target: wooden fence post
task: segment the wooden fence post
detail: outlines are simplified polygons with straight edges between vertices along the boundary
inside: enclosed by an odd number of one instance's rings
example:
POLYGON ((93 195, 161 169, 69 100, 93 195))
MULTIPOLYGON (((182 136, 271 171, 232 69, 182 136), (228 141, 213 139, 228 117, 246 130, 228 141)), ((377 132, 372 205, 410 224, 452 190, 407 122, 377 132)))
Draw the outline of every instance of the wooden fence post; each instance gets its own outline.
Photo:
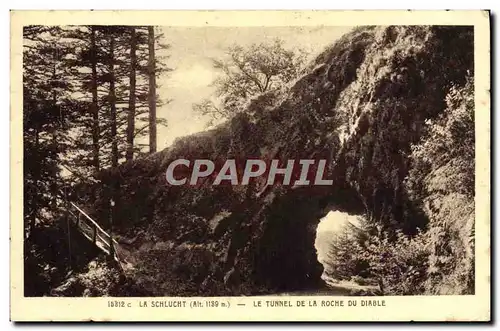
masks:
POLYGON ((93 241, 94 245, 96 244, 96 240, 97 232, 96 225, 94 224, 92 224, 93 234, 93 241))

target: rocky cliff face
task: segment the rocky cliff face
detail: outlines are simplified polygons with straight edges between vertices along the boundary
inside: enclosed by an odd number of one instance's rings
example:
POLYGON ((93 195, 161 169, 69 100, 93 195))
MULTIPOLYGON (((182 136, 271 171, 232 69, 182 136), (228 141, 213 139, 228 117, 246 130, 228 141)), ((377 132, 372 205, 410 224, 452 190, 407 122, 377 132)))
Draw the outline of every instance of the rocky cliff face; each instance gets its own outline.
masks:
POLYGON ((466 27, 401 26, 397 27, 363 27, 352 31, 327 49, 310 64, 302 77, 282 91, 249 101, 247 114, 239 116, 211 131, 178 140, 173 146, 150 157, 126 164, 110 177, 119 180, 121 195, 115 219, 116 232, 131 236, 141 228, 151 246, 134 248, 141 262, 137 269, 137 278, 155 294, 242 294, 296 290, 318 286, 322 272, 314 247, 315 233, 318 222, 329 210, 336 209, 355 214, 365 214, 372 221, 389 228, 401 228, 409 234, 426 225, 426 218, 408 199, 403 183, 410 167, 409 154, 411 144, 418 141, 425 120, 438 116, 445 106, 445 95, 453 84, 461 85, 473 69, 473 30, 466 27), (328 159, 328 176, 335 181, 331 187, 304 187, 295 189, 278 185, 266 188, 260 183, 243 187, 201 185, 194 187, 169 187, 165 181, 166 166, 176 158, 223 160, 230 158, 328 159), (167 288, 159 286, 162 270, 166 270, 175 258, 178 268, 188 276, 178 278, 178 285, 167 288))

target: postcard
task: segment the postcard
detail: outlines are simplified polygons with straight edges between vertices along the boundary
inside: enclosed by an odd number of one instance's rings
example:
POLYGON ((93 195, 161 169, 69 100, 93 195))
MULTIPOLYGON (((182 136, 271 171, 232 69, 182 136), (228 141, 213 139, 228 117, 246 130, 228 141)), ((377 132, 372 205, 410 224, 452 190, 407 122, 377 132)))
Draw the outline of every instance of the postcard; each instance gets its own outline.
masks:
POLYGON ((486 11, 18 11, 11 11, 11 320, 16 321, 361 321, 490 321, 490 13, 486 11))

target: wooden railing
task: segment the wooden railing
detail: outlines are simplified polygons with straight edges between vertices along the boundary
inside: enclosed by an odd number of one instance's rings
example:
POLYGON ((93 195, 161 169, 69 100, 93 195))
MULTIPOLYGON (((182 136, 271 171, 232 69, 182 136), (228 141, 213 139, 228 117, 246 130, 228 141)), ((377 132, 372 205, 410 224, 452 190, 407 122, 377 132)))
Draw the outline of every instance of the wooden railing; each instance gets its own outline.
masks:
POLYGON ((71 221, 82 234, 97 247, 107 255, 113 255, 113 259, 117 261, 120 267, 123 269, 122 260, 119 255, 120 247, 117 241, 113 238, 95 221, 79 207, 72 202, 69 202, 67 209, 71 221))

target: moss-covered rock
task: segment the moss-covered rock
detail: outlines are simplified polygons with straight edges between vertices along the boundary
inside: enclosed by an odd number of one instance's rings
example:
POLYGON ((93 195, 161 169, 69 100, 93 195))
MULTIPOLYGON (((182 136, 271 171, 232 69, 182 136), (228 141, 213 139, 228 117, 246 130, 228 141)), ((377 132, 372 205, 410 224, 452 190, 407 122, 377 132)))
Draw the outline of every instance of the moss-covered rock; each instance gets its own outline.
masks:
MULTIPOLYGON (((117 180, 120 185, 120 195, 114 224, 116 232, 131 236, 141 228, 159 241, 171 241, 180 247, 183 243, 197 246, 183 246, 181 250, 137 252, 144 255, 141 264, 145 286, 158 295, 231 293, 246 294, 294 290, 317 286, 321 279, 322 267, 317 260, 314 245, 316 224, 332 207, 352 213, 368 215, 369 220, 394 231, 401 229, 410 235, 426 227, 428 220, 420 205, 411 199, 403 183, 409 172, 411 146, 419 141, 425 121, 437 117, 446 107, 445 98, 451 86, 464 84, 467 74, 473 71, 473 30, 466 27, 393 26, 358 28, 347 34, 317 57, 304 71, 304 75, 285 88, 249 101, 248 111, 210 131, 180 139, 166 150, 125 164, 102 181, 117 180), (328 160, 328 175, 335 181, 331 187, 306 187, 298 189, 276 186, 266 189, 259 180, 246 187, 220 185, 166 186, 165 173, 168 163, 178 158, 192 159, 201 158, 222 161, 226 159, 269 158, 289 159, 310 158, 328 160), (228 215, 218 220, 215 228, 210 229, 210 220, 225 210, 228 215), (201 266, 190 266, 189 262, 203 255, 201 266), (173 254, 177 262, 172 262, 172 256, 162 258, 163 254, 173 254), (176 286, 168 285, 169 279, 176 279, 176 286), (208 290, 202 291, 197 288, 203 285, 208 290)), ((103 204, 95 210, 106 210, 103 204)))

